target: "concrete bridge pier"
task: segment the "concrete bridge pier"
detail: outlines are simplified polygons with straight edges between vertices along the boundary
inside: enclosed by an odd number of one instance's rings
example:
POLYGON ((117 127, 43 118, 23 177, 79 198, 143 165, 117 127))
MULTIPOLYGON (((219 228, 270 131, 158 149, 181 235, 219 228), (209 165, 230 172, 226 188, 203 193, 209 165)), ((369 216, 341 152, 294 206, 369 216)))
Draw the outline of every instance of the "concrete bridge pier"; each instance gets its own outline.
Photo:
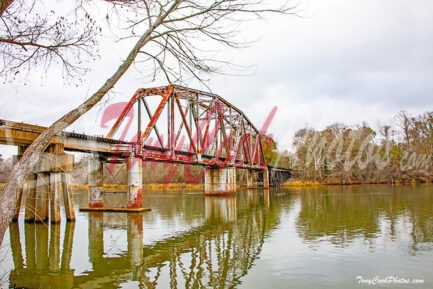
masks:
POLYGON ((89 208, 100 208, 104 207, 102 195, 103 191, 103 165, 102 160, 96 156, 88 160, 88 171, 89 201, 89 205, 88 203, 89 208))
MULTIPOLYGON (((61 220, 60 207, 60 188, 62 188, 65 211, 67 220, 70 221, 75 221, 75 215, 71 197, 71 193, 69 172, 73 170, 74 160, 74 156, 63 152, 62 148, 52 145, 47 152, 43 153, 40 159, 36 165, 33 172, 27 177, 27 196, 25 202, 25 214, 24 218, 26 222, 45 222, 49 220, 52 223, 59 223, 61 220)), ((18 218, 22 194, 22 190, 18 196, 17 211, 14 218, 15 222, 18 218)), ((16 156, 14 160, 18 160, 20 156, 16 156)))
MULTIPOLYGON (((89 188, 89 200, 88 207, 80 208, 80 211, 118 212, 138 212, 151 210, 142 206, 143 199, 142 158, 132 154, 130 157, 126 158, 126 167, 127 171, 128 187, 127 191, 117 192, 116 193, 126 193, 126 205, 118 206, 114 207, 106 206, 104 204, 103 196, 105 192, 103 187, 104 183, 103 167, 103 163, 107 159, 96 156, 89 160, 88 168, 89 178, 88 182, 89 188)), ((123 161, 124 160, 111 160, 116 162, 123 161)))
POLYGON ((267 168, 262 171, 263 187, 264 189, 268 189, 270 188, 269 173, 269 169, 267 168))
POLYGON ((127 204, 127 208, 142 208, 142 194, 143 194, 142 190, 143 186, 142 169, 142 159, 138 157, 131 157, 127 159, 128 181, 127 204))
POLYGON ((259 172, 255 170, 247 170, 247 188, 257 188, 259 186, 258 182, 259 172))
POLYGON ((253 170, 248 170, 247 173, 247 188, 256 188, 261 187, 266 189, 270 187, 269 180, 269 171, 267 168, 261 171, 253 170))
POLYGON ((236 168, 232 167, 225 168, 221 168, 207 167, 205 170, 205 195, 217 195, 232 194, 236 192, 236 168))

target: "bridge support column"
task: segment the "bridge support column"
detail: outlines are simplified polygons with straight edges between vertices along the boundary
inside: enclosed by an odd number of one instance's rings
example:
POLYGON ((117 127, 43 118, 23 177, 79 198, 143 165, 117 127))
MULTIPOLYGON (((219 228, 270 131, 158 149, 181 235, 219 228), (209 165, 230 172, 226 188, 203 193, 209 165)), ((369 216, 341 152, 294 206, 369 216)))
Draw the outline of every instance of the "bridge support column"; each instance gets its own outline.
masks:
POLYGON ((205 168, 205 194, 210 195, 232 194, 236 192, 236 170, 233 166, 228 168, 205 168))
POLYGON ((137 157, 132 157, 127 159, 128 179, 128 184, 127 207, 130 208, 142 208, 142 189, 143 185, 142 176, 142 159, 137 157))
POLYGON ((269 169, 265 169, 262 171, 248 170, 247 173, 247 188, 255 188, 262 187, 266 189, 269 188, 269 169))
POLYGON ((65 211, 67 221, 75 221, 75 213, 72 200, 71 180, 71 176, 69 172, 63 172, 61 175, 62 188, 63 192, 63 196, 65 211))
POLYGON ((37 174, 36 186, 35 203, 35 217, 34 222, 46 222, 49 217, 48 212, 49 214, 49 209, 48 205, 49 199, 49 173, 43 172, 37 174))
POLYGON ((247 170, 247 188, 257 188, 258 186, 258 172, 254 170, 247 170))
POLYGON ((269 170, 267 167, 264 171, 263 169, 263 188, 268 189, 270 187, 269 176, 269 170))
MULTIPOLYGON (((35 173, 30 173, 27 179, 28 190, 26 199, 25 208, 25 217, 24 215, 25 222, 32 222, 35 220, 36 216, 35 208, 36 192, 36 186, 37 174, 35 173)), ((18 219, 18 216, 15 217, 18 219)))
MULTIPOLYGON (((26 179, 28 192, 25 202, 25 214, 24 218, 26 222, 45 222, 49 220, 52 223, 57 223, 61 221, 60 206, 60 192, 61 177, 69 172, 73 170, 74 160, 74 156, 69 154, 65 154, 60 149, 59 153, 43 153, 34 170, 26 179)), ((70 198, 70 190, 64 194, 65 206, 65 210, 68 221, 75 221, 72 201, 70 198)), ((17 212, 14 219, 18 220, 20 198, 18 198, 17 208, 17 212)), ((65 181, 62 184, 64 190, 70 186, 69 182, 65 181)), ((16 156, 13 160, 18 161, 20 156, 16 156)))
POLYGON ((88 183, 90 192, 89 195, 89 207, 92 208, 103 207, 102 190, 103 192, 103 167, 102 163, 100 159, 95 157, 95 158, 90 159, 88 163, 89 177, 88 183))
POLYGON ((61 219, 60 210, 60 194, 59 194, 61 178, 61 173, 57 172, 52 172, 49 177, 50 181, 50 191, 49 189, 50 197, 50 221, 53 223, 60 223, 61 219))

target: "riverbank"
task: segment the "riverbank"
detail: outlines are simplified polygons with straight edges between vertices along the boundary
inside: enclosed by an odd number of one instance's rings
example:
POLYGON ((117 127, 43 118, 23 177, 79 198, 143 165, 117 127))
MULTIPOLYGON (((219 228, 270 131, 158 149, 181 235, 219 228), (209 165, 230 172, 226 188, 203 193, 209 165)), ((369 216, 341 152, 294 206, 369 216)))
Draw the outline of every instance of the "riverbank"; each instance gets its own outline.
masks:
POLYGON ((375 184, 392 184, 396 185, 411 184, 418 184, 433 183, 433 180, 421 179, 413 179, 391 180, 393 181, 387 180, 379 180, 365 181, 351 180, 345 181, 337 179, 328 179, 320 181, 315 181, 301 180, 293 179, 286 182, 281 185, 283 187, 302 187, 323 186, 352 185, 375 184))
MULTIPOLYGON (((329 179, 322 181, 312 181, 296 179, 292 179, 280 185, 283 187, 304 187, 327 186, 340 186, 351 185, 374 184, 393 184, 397 185, 404 184, 414 184, 433 183, 433 180, 424 180, 412 179, 388 181, 389 180, 378 180, 366 182, 354 181, 343 181, 336 179, 329 179)), ((168 184, 154 183, 143 185, 143 189, 148 191, 187 190, 204 190, 204 184, 200 183, 196 184, 184 183, 170 183, 168 184)), ((127 185, 109 184, 104 184, 103 187, 105 191, 127 191, 127 185)), ((90 187, 86 184, 72 184, 71 187, 74 190, 86 190, 90 187)), ((5 183, 0 183, 0 189, 4 189, 5 183)), ((237 184, 237 188, 245 187, 241 184, 237 184)))

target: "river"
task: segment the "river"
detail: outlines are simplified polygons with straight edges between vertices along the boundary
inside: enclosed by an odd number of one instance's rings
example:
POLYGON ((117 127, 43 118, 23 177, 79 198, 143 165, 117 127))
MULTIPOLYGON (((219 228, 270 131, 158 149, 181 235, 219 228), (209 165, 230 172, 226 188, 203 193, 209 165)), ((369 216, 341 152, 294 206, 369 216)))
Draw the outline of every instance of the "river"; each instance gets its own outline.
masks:
MULTIPOLYGON (((24 223, 22 215, 17 223, 11 224, 0 250, 0 288, 258 288, 433 288, 433 185, 364 185, 258 190, 239 190, 235 196, 221 197, 205 197, 201 191, 146 192, 142 203, 153 210, 141 213, 97 213, 79 212, 79 208, 87 205, 87 191, 74 191, 73 196, 77 219, 75 223, 63 222, 57 225, 33 224, 24 223)), ((125 195, 107 195, 105 202, 114 206, 124 202, 125 195)))

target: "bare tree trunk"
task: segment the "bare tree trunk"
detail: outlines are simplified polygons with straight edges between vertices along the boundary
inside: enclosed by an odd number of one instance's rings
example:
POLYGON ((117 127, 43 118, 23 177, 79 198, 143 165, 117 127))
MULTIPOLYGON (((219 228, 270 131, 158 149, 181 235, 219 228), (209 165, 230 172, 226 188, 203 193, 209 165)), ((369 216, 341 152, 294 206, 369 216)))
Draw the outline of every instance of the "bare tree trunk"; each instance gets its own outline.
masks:
POLYGON ((0 3, 0 16, 3 15, 3 14, 7 9, 14 1, 15 0, 1 0, 0 3))

